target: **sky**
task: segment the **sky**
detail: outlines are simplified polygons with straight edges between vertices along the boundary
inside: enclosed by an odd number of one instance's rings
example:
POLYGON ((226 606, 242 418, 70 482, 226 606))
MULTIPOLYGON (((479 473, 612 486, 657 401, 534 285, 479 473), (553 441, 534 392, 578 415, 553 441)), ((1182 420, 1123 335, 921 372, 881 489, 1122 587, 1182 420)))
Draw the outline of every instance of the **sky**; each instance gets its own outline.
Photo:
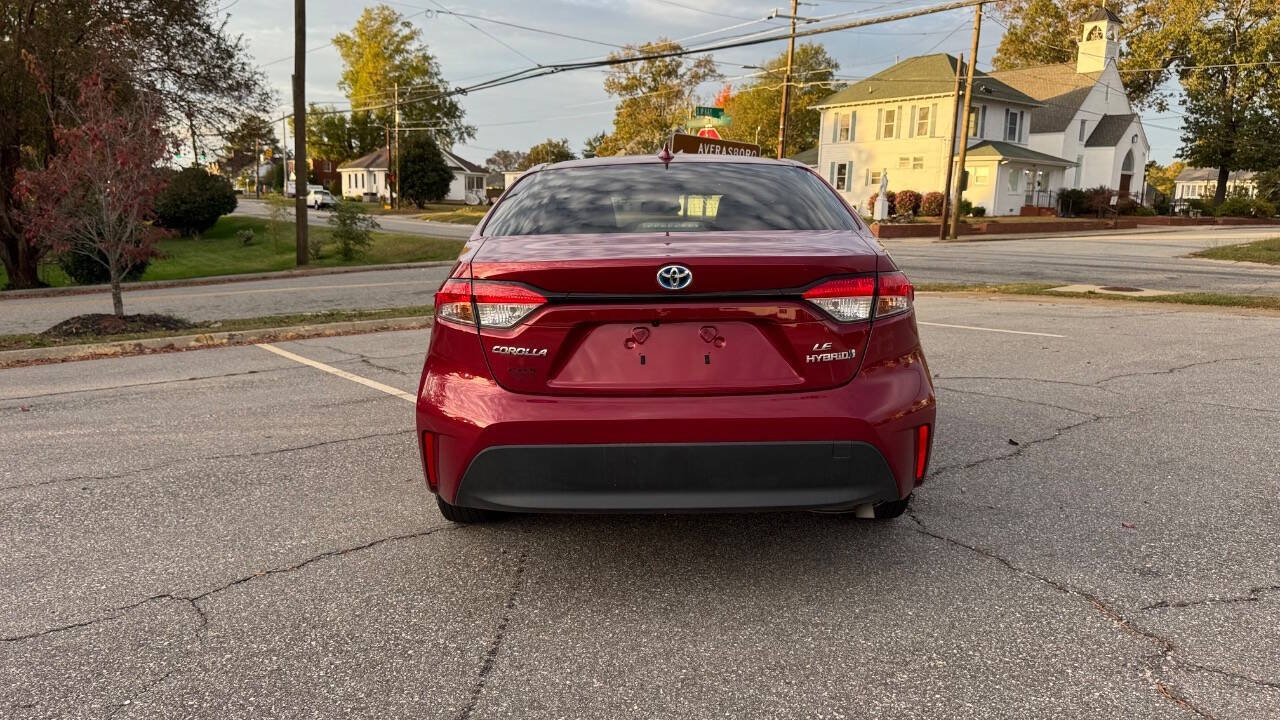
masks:
MULTIPOLYGON (((422 31, 424 39, 451 85, 467 84, 541 64, 602 57, 616 45, 640 43, 665 35, 692 45, 739 34, 787 27, 786 19, 762 21, 775 7, 783 14, 790 12, 787 0, 472 0, 464 5, 442 0, 386 1, 422 31), (584 38, 568 39, 484 21, 433 12, 439 8, 584 38)), ((611 128, 614 102, 603 90, 604 70, 590 69, 563 73, 462 96, 467 122, 477 128, 476 138, 453 149, 461 156, 481 164, 498 148, 523 150, 548 138, 567 138, 577 153, 586 138, 611 128)), ((907 57, 935 52, 970 53, 973 10, 966 8, 860 29, 825 34, 809 40, 821 42, 840 65, 838 76, 852 83, 907 57)), ((293 40, 293 4, 287 0, 222 0, 230 33, 241 35, 275 91, 281 107, 276 118, 289 111, 293 40)), ((367 3, 338 0, 307 0, 307 100, 322 103, 344 101, 337 85, 342 66, 331 40, 337 33, 351 30, 367 3)), ((812 18, 841 14, 851 20, 935 4, 939 0, 819 0, 800 4, 799 15, 812 18)), ((753 71, 733 65, 758 65, 786 50, 785 40, 714 53, 725 79, 699 88, 707 102, 725 81, 735 85, 752 80, 753 71)), ((1142 114, 1155 161, 1168 163, 1178 147, 1178 117, 1148 111, 1142 114)), ((983 23, 977 67, 988 69, 1004 28, 989 19, 983 23)))

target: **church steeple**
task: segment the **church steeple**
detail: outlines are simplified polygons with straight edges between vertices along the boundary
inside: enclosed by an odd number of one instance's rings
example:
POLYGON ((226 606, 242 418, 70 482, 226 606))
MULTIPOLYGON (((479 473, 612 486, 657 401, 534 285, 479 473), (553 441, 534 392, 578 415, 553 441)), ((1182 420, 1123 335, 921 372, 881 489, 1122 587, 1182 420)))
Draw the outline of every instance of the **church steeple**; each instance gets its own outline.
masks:
POLYGON ((1084 21, 1077 52, 1077 72, 1082 74, 1103 71, 1108 64, 1119 62, 1121 22, 1116 15, 1105 7, 1100 6, 1084 21))

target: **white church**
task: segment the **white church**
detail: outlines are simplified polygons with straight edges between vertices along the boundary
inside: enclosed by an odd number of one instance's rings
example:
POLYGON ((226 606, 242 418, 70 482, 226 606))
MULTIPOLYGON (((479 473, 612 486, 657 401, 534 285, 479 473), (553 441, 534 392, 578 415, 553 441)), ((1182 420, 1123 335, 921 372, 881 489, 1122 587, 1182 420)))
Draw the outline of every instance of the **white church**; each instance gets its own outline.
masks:
MULTIPOLYGON (((1082 26, 1076 62, 988 73, 976 69, 965 168, 970 173, 965 198, 993 215, 1035 214, 1053 205, 1060 189, 1104 186, 1139 200, 1144 195, 1144 169, 1150 150, 1141 120, 1130 104, 1117 64, 1121 46, 1121 22, 1112 12, 1099 7, 1082 26)), ((888 190, 942 191, 947 165, 956 161, 948 156, 948 133, 958 113, 953 94, 958 58, 945 54, 912 57, 831 95, 816 106, 823 113, 816 167, 854 206, 866 211, 868 198, 879 190, 882 173, 888 173, 888 190)))

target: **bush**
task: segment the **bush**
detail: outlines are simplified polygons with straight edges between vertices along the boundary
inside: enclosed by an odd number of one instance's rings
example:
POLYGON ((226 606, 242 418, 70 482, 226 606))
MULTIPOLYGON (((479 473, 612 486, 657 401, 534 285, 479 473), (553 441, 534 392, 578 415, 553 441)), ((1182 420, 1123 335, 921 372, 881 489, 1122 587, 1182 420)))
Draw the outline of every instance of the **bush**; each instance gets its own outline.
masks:
POLYGON ((341 178, 337 178, 330 182, 327 189, 336 198, 341 198, 343 193, 342 182, 341 178))
POLYGON ((910 190, 901 190, 896 193, 893 201, 896 207, 895 214, 912 213, 919 213, 920 208, 922 201, 922 197, 920 193, 910 190))
POLYGON ((1110 209, 1110 201, 1112 194, 1111 190, 1104 186, 1099 186, 1084 191, 1086 207, 1100 216, 1105 212, 1110 209))
POLYGON ((1160 213, 1155 209, 1139 205, 1133 209, 1132 214, 1136 216, 1154 216, 1160 213))
POLYGON ((1253 215, 1256 217, 1262 217, 1267 218, 1276 216, 1277 210, 1276 205, 1269 201, 1262 198, 1255 198, 1252 200, 1253 208, 1253 215))
POLYGON ((1216 214, 1216 210, 1211 200, 1198 198, 1188 199, 1186 206, 1189 211, 1198 211, 1201 215, 1208 216, 1212 216, 1216 214))
POLYGON ((1216 214, 1221 217, 1249 217, 1253 215, 1253 201, 1245 197, 1233 196, 1225 199, 1216 209, 1216 214))
POLYGON ((328 219, 328 223, 334 227, 331 236, 337 244, 339 255, 345 260, 351 260, 363 254, 372 244, 371 232, 379 227, 379 223, 357 204, 339 200, 328 219))
POLYGON ((967 199, 961 199, 959 203, 959 213, 961 217, 967 217, 971 215, 974 209, 971 201, 967 199))
POLYGON ((178 231, 184 235, 195 235, 210 229, 220 217, 235 210, 238 201, 228 179, 209 173, 200 167, 189 167, 177 173, 157 198, 155 209, 158 225, 178 231))
POLYGON ((939 192, 929 192, 921 198, 919 214, 929 216, 937 216, 941 215, 945 198, 943 194, 939 192))
POLYGON ((971 216, 976 218, 985 217, 986 213, 986 208, 983 206, 972 206, 969 212, 971 216))
POLYGON ((1059 214, 1065 216, 1073 216, 1087 208, 1087 195, 1084 191, 1079 189, 1070 188, 1060 190, 1058 194, 1058 206, 1059 214))
MULTIPOLYGON (((105 264, 105 256, 101 262, 79 252, 69 252, 61 253, 57 258, 57 262, 60 268, 78 285, 84 285, 105 284, 110 282, 110 274, 105 264)), ((138 279, 142 276, 149 265, 150 259, 135 262, 124 274, 123 281, 133 281, 138 279)))
POLYGON ((243 246, 248 246, 252 245, 255 239, 255 234, 254 230, 250 228, 248 228, 237 231, 236 236, 243 246))
MULTIPOLYGON (((895 204, 896 193, 893 191, 888 191, 886 195, 888 208, 887 209, 888 216, 896 213, 895 204)), ((879 192, 872 194, 868 199, 868 210, 874 214, 876 202, 879 196, 879 192)))

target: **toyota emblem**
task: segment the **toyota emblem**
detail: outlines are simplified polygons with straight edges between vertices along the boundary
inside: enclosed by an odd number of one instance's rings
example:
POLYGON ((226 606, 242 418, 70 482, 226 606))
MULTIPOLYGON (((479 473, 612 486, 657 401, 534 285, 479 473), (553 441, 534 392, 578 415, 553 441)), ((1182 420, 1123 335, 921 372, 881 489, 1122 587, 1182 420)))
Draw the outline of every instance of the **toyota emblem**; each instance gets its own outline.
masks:
POLYGON ((687 267, 680 265, 667 265, 658 270, 657 275, 658 284, 665 289, 670 290, 680 290, 690 286, 692 279, 692 273, 687 267))

